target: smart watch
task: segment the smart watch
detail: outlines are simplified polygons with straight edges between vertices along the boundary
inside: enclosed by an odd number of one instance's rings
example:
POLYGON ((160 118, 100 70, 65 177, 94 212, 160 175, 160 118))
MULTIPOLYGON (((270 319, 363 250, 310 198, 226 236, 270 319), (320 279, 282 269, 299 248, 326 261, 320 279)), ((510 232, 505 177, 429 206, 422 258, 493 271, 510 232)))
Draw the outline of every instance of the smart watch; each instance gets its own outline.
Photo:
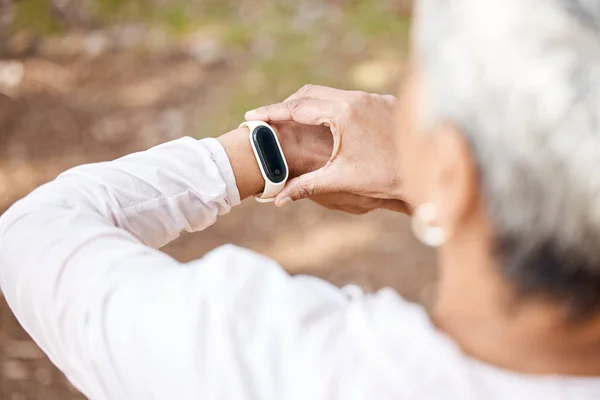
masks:
POLYGON ((272 202, 278 193, 279 194, 286 184, 289 175, 288 166, 276 133, 272 127, 263 121, 249 121, 241 124, 240 127, 245 126, 250 130, 249 140, 258 165, 265 182, 265 186, 263 192, 254 196, 257 201, 262 202, 272 202))

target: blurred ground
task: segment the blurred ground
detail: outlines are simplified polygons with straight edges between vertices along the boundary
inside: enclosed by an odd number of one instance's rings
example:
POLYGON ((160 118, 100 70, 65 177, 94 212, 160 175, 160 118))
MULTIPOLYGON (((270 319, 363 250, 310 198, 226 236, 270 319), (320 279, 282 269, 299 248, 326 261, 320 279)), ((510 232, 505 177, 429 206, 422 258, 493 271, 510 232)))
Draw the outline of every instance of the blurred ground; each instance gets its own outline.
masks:
MULTIPOLYGON (((107 0, 71 1, 21 0, 13 7, 7 0, 0 1, 0 213, 29 191, 73 165, 110 159, 185 135, 199 137, 216 136, 236 127, 246 110, 284 98, 305 83, 325 84, 338 87, 394 93, 405 57, 408 25, 408 1, 293 1, 261 2, 254 0, 221 1, 215 0, 107 0)), ((338 285, 357 283, 369 291, 391 285, 412 300, 428 303, 435 277, 432 255, 411 238, 405 217, 381 210, 359 217, 325 210, 305 201, 281 210, 247 201, 205 232, 181 237, 164 249, 182 262, 192 260, 221 244, 234 243, 276 258, 291 272, 318 275, 338 285)), ((23 332, 5 303, 0 299, 0 400, 49 399, 81 399, 79 395, 23 332)))

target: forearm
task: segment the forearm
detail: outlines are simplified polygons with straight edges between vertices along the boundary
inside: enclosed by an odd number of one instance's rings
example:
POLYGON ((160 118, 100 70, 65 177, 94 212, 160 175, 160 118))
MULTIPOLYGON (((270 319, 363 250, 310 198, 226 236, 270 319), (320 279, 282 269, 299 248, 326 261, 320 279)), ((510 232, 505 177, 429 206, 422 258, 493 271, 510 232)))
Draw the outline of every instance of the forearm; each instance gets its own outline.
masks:
POLYGON ((297 363, 295 340, 294 321, 316 321, 311 316, 320 315, 321 331, 330 332, 337 319, 324 317, 344 307, 347 297, 328 284, 303 279, 297 283, 273 262, 250 252, 225 247, 187 265, 182 265, 165 254, 141 243, 159 246, 184 230, 194 231, 207 226, 240 201, 233 174, 240 179, 240 191, 249 194, 262 189, 250 170, 257 163, 244 148, 248 133, 237 132, 221 139, 237 172, 230 170, 228 156, 215 140, 200 142, 188 138, 109 163, 84 166, 71 170, 16 204, 0 220, 0 285, 10 306, 27 331, 72 382, 91 399, 138 398, 198 398, 204 396, 217 398, 285 398, 283 386, 265 385, 252 394, 245 385, 231 385, 241 372, 254 381, 266 381, 275 374, 282 374, 281 357, 289 357, 297 363), (264 354, 260 368, 248 367, 257 362, 256 354, 264 354), (251 342, 252 352, 239 352, 251 342))
MULTIPOLYGON (((202 230, 215 222, 218 215, 222 215, 240 202, 239 191, 245 197, 259 192, 264 184, 249 144, 248 133, 239 128, 221 137, 219 142, 213 139, 198 140, 184 138, 110 162, 85 165, 71 169, 53 181, 39 188, 13 206, 0 219, 0 285, 10 292, 22 276, 35 276, 38 269, 48 273, 53 267, 56 274, 67 260, 89 242, 107 235, 115 237, 124 242, 137 241, 154 248, 161 247, 177 237, 183 230, 191 232, 202 230), (51 269, 42 263, 53 261, 51 269), (58 253, 49 258, 49 253, 58 253)), ((89 277, 101 271, 87 271, 89 277)))
POLYGON ((0 219, 0 286, 10 303, 23 305, 23 313, 36 312, 46 307, 52 307, 53 292, 63 288, 64 281, 72 275, 74 284, 67 295, 74 298, 104 281, 112 263, 152 251, 143 245, 159 248, 180 235, 180 231, 198 231, 214 223, 218 215, 224 214, 240 201, 226 153, 217 141, 211 139, 200 142, 190 138, 185 138, 111 162, 81 166, 68 171, 53 181, 39 188, 10 208, 0 219), (89 258, 89 265, 80 257, 83 253, 89 258), (75 265, 70 262, 77 256, 81 262, 75 265))
MULTIPOLYGON (((186 280, 196 272, 184 269, 172 258, 149 247, 159 247, 178 236, 182 230, 195 231, 206 228, 240 201, 227 155, 215 139, 200 142, 188 137, 111 162, 81 166, 68 171, 15 204, 0 219, 0 286, 7 301, 22 324, 36 341, 79 387, 91 387, 86 380, 95 372, 99 356, 113 353, 110 349, 103 349, 105 337, 123 335, 123 329, 103 322, 108 317, 125 320, 144 310, 143 303, 158 293, 162 283, 168 284, 176 274, 186 280), (142 299, 138 292, 148 294, 148 299, 142 299), (129 302, 115 297, 117 292, 129 302)), ((164 287, 166 299, 179 293, 190 298, 194 292, 193 285, 182 287, 164 287)))
MULTIPOLYGON (((250 142, 248 128, 242 127, 224 134, 217 139, 225 150, 230 161, 241 200, 263 191, 265 183, 254 155, 250 142)), ((307 141, 311 138, 298 138, 302 133, 294 131, 294 127, 277 124, 272 125, 278 132, 278 137, 282 150, 286 157, 288 165, 290 178, 317 169, 325 163, 311 154, 311 148, 310 143, 304 143, 306 148, 301 148, 301 140, 307 141)), ((331 134, 328 132, 322 132, 326 136, 331 134)))
POLYGON ((250 143, 248 129, 242 127, 224 134, 217 139, 221 144, 225 150, 231 164, 239 194, 242 200, 248 197, 261 192, 264 187, 264 180, 261 174, 250 143))

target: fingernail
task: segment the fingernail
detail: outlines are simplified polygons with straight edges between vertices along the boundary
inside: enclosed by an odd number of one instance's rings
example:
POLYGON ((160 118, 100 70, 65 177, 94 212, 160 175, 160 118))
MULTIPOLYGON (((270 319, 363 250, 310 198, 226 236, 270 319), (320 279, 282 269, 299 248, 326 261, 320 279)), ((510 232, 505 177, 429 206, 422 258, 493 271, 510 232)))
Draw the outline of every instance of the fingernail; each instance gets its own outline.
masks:
POLYGON ((284 197, 284 198, 277 202, 276 205, 278 207, 283 207, 291 203, 293 203, 293 199, 290 197, 284 197))
POLYGON ((258 111, 256 109, 252 110, 251 110, 247 112, 246 111, 245 118, 249 119, 254 117, 257 113, 256 111, 258 111))

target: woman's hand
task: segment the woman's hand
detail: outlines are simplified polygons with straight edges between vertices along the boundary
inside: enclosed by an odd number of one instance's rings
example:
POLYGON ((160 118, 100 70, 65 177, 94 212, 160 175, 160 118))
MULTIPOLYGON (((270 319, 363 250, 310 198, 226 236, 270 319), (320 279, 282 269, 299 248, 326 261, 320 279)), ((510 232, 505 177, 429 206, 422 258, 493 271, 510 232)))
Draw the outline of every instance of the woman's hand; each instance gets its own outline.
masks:
MULTIPOLYGON (((288 163, 290 178, 294 178, 319 169, 325 165, 329 159, 333 148, 333 139, 328 128, 323 126, 309 126, 290 121, 271 124, 277 130, 279 140, 288 163)), ((217 138, 226 151, 232 167, 241 200, 264 191, 264 181, 257 163, 250 142, 248 128, 240 127, 217 138)))
POLYGON ((307 125, 328 127, 333 137, 333 150, 328 160, 323 167, 299 176, 289 181, 285 188, 276 198, 276 205, 281 206, 293 201, 309 197, 327 207, 357 213, 361 213, 377 208, 384 208, 406 212, 406 205, 402 200, 402 194, 395 167, 395 156, 392 143, 393 123, 393 113, 396 99, 392 96, 345 91, 325 87, 308 85, 304 87, 282 103, 261 108, 248 112, 245 117, 249 120, 261 120, 274 123, 293 121, 307 125))
POLYGON ((331 155, 333 147, 333 138, 328 127, 322 126, 313 126, 301 124, 293 121, 285 121, 283 122, 274 122, 270 124, 277 131, 279 140, 286 158, 289 170, 290 178, 294 178, 319 169, 326 165, 331 155))

